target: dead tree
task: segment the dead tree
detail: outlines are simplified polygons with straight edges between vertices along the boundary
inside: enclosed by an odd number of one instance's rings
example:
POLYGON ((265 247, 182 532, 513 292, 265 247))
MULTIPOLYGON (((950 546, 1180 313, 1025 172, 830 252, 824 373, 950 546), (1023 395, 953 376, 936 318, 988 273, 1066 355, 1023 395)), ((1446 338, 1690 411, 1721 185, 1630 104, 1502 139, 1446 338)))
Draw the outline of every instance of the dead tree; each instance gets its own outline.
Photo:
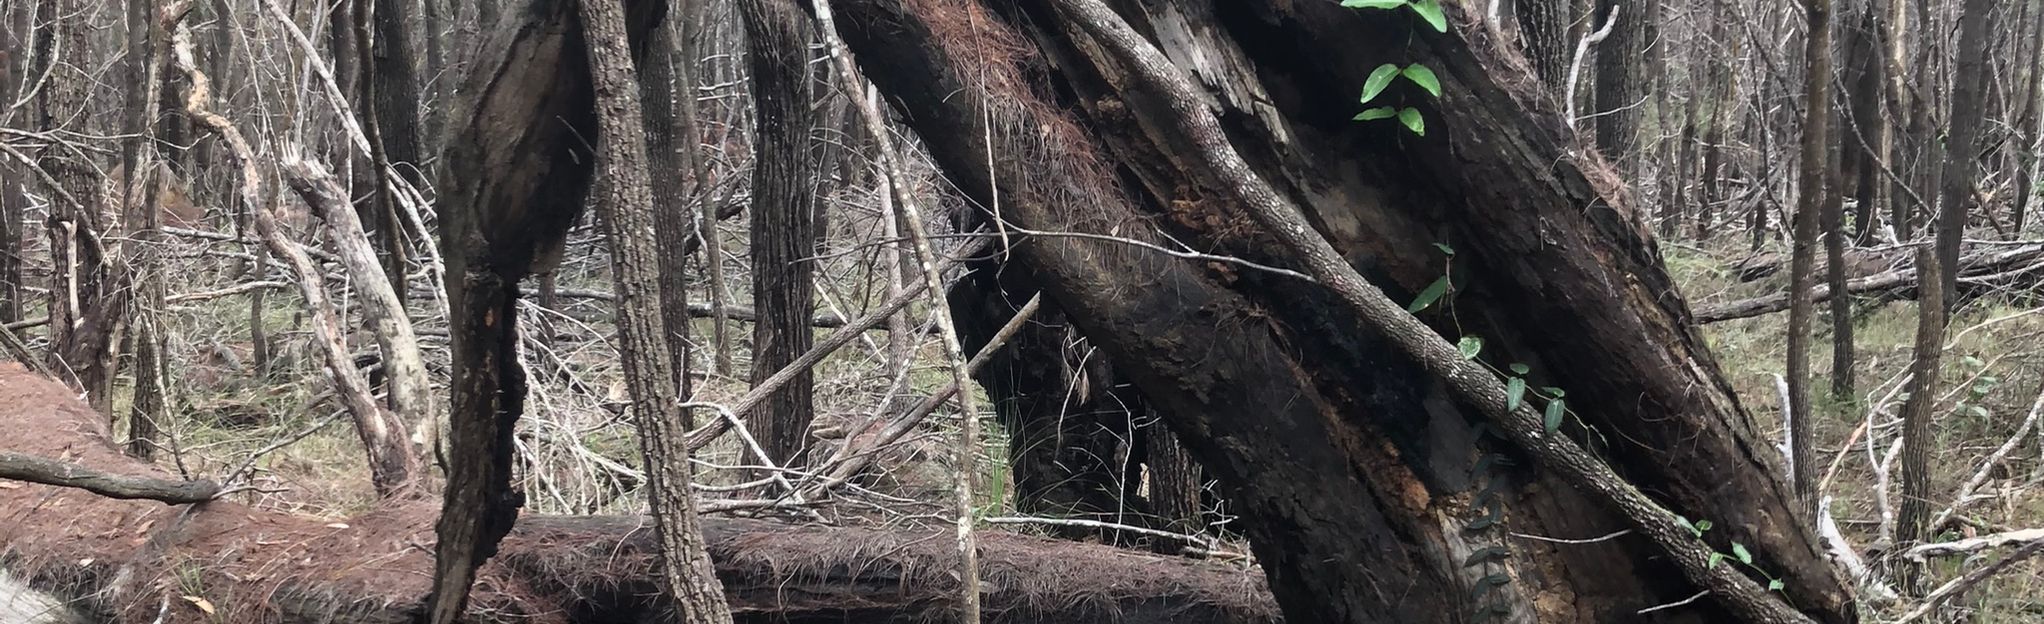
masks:
POLYGON ((1465 3, 1447 3, 1451 34, 1418 33, 1408 13, 1349 10, 1330 3, 1175 4, 1145 14, 1141 24, 1206 87, 1204 105, 1168 102, 1049 2, 839 2, 841 32, 869 76, 902 112, 955 186, 988 207, 996 188, 1016 243, 1012 254, 1093 343, 1126 371, 1243 514, 1242 522, 1289 617, 1305 622, 1452 621, 1467 609, 1472 589, 1503 565, 1562 572, 1484 591, 1513 616, 1555 621, 1726 616, 1726 605, 1706 599, 1639 617, 1638 610, 1695 596, 1697 588, 1658 573, 1610 574, 1612 570, 1670 569, 1658 548, 1631 539, 1565 549, 1486 533, 1503 517, 1521 534, 1591 536, 1616 531, 1620 517, 1543 469, 1488 470, 1495 455, 1527 462, 1445 394, 1432 374, 1371 331, 1320 285, 1265 270, 1183 260, 1116 242, 1029 234, 1081 232, 1153 243, 1170 238, 1269 266, 1298 266, 1264 230, 1247 222, 1232 185, 1192 156, 1169 115, 1217 107, 1241 158, 1305 210, 1324 236, 1379 287, 1409 299, 1450 271, 1437 242, 1453 248, 1454 316, 1430 313, 1435 329, 1483 336, 1486 361, 1528 363, 1538 385, 1562 386, 1585 429, 1563 428, 1573 438, 1600 431, 1608 461, 1670 510, 1723 527, 1704 537, 1718 549, 1740 541, 1783 578, 1785 593, 1819 622, 1850 622, 1851 596, 1823 560, 1782 479, 1784 471, 1712 363, 1624 193, 1594 160, 1583 160, 1552 99, 1536 94, 1511 53, 1474 24, 1465 3), (1446 78, 1441 99, 1412 99, 1428 118, 1428 136, 1415 138, 1396 126, 1351 123, 1344 107, 1372 68, 1392 59, 1425 63, 1446 78), (1471 554, 1498 545, 1512 551, 1510 562, 1464 567, 1471 554), (1596 597, 1562 605, 1530 599, 1556 590, 1596 597), (1470 504, 1482 490, 1533 493, 1470 504), (1371 587, 1413 587, 1391 599, 1371 587), (1279 76, 1252 68, 1291 67, 1279 76))
MULTIPOLYGON (((441 245, 446 260, 451 352, 449 468, 442 509, 460 511, 440 516, 432 597, 426 610, 435 624, 459 620, 478 567, 497 552, 497 546, 515 522, 523 496, 511 488, 514 428, 525 407, 525 373, 517 355, 519 282, 557 262, 564 235, 581 214, 593 172, 585 138, 597 135, 593 87, 584 38, 572 1, 537 3, 495 26, 459 92, 465 101, 451 124, 440 189, 441 245)), ((628 5, 626 27, 638 37, 657 19, 661 3, 644 0, 628 5)))

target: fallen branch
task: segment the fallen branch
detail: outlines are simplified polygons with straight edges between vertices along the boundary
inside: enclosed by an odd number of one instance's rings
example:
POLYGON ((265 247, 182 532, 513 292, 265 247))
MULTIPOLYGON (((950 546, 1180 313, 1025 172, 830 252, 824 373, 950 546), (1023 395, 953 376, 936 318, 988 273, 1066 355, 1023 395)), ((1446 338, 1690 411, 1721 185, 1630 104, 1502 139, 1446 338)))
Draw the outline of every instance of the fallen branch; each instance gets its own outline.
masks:
POLYGON ((1926 596, 1922 604, 1899 619, 1895 624, 1906 624, 1920 619, 1938 607, 2014 564, 2044 551, 2044 540, 2031 541, 2031 543, 2001 559, 1944 584, 1926 596))
POLYGON ((2016 545, 2044 543, 2044 528, 2037 528, 2007 532, 1948 542, 1925 544, 1911 548, 1904 553, 1907 558, 1920 561, 1933 557, 1967 555, 1990 549, 2016 545))
POLYGON ((151 500, 173 505, 198 503, 212 500, 222 490, 219 485, 210 481, 175 480, 151 477, 111 474, 80 465, 12 452, 0 452, 0 478, 85 490, 104 497, 126 500, 151 500))
MULTIPOLYGON (((697 302, 690 302, 688 307, 689 315, 694 318, 712 318, 721 310, 724 318, 742 322, 756 322, 757 312, 749 306, 739 305, 727 305, 719 308, 709 303, 697 302)), ((559 288, 555 293, 558 297, 610 301, 615 299, 615 293, 601 290, 573 288, 559 288)), ((815 314, 811 322, 812 326, 820 328, 836 328, 843 327, 849 323, 843 316, 826 312, 815 314)), ((886 318, 872 325, 868 329, 884 330, 890 328, 890 323, 886 318)))
MULTIPOLYGON (((1961 261, 1961 283, 1978 287, 1991 286, 1993 282, 2027 275, 2034 282, 2044 275, 2044 245, 2025 245, 1971 256, 1961 261)), ((1711 323, 1753 317, 1787 310, 1789 306, 1789 293, 1781 292, 1752 298, 1696 307, 1693 315, 1697 323, 1711 323)), ((1910 298, 1915 296, 1916 268, 1909 266, 1848 281, 1847 292, 1853 295, 1879 294, 1893 298, 1910 298)), ((1812 289, 1814 303, 1827 302, 1831 296, 1829 285, 1819 284, 1812 289)))

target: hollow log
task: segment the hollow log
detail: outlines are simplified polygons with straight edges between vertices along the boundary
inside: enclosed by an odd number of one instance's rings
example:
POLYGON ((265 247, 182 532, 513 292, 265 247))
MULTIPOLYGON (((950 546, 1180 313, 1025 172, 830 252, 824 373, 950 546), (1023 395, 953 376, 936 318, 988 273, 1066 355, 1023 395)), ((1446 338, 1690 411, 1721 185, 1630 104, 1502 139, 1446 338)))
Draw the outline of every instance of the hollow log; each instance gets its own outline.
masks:
MULTIPOLYGON (((307 622, 408 623, 417 617, 430 588, 435 513, 431 505, 397 503, 337 523, 222 500, 183 507, 108 498, 72 488, 10 483, 0 489, 0 574, 75 605, 93 622, 154 622, 167 603, 166 622, 307 622)), ((740 622, 898 622, 948 620, 954 553, 944 531, 804 526, 761 520, 709 518, 703 531, 740 622)), ((983 543, 988 622, 1265 623, 1278 621, 1274 604, 1255 573, 1243 568, 1010 534, 989 534, 983 543)), ((657 548, 647 518, 536 516, 521 519, 480 573, 469 609, 470 621, 563 623, 653 621, 669 606, 659 595, 657 548)), ((163 470, 119 454, 97 417, 61 385, 12 364, 0 365, 0 429, 37 433, 0 441, 0 452, 61 458, 108 473, 168 480, 163 470)))
MULTIPOLYGON (((1477 417, 1322 288, 1285 274, 1176 258, 1124 244, 1037 231, 1177 242, 1271 266, 1296 267, 1298 260, 1231 204, 1230 180, 1201 166, 1167 116, 1176 112, 1046 1, 983 3, 976 0, 851 0, 840 4, 840 29, 869 76, 918 133, 954 185, 986 207, 996 205, 1017 238, 1013 255, 1080 331, 1130 377, 1235 504, 1279 602, 1295 622, 1454 622, 1481 615, 1501 621, 1638 622, 1734 621, 1710 599, 1639 613, 1696 595, 1649 542, 1628 536, 1566 546, 1518 536, 1586 538, 1623 527, 1611 509, 1569 488, 1475 425, 1477 417)), ((1820 554, 1810 522, 1799 521, 1780 465, 1718 371, 1621 183, 1567 128, 1517 56, 1459 2, 1444 3, 1455 29, 1437 36, 1400 11, 1350 11, 1333 2, 1171 2, 1124 16, 1202 85, 1237 151, 1293 201, 1351 263, 1389 294, 1411 298, 1447 274, 1455 288, 1422 316, 1449 339, 1483 338, 1482 358, 1499 369, 1525 362, 1532 387, 1564 387, 1574 415, 1560 433, 1587 443, 1628 479, 1675 513, 1715 524, 1704 539, 1721 551, 1741 542, 1784 581, 1789 598, 1818 622, 1854 622, 1850 593, 1820 554), (1437 101, 1406 85, 1386 92, 1423 112, 1428 134, 1417 137, 1395 123, 1355 123, 1354 95, 1371 69, 1391 59, 1433 67, 1446 88, 1437 101)))

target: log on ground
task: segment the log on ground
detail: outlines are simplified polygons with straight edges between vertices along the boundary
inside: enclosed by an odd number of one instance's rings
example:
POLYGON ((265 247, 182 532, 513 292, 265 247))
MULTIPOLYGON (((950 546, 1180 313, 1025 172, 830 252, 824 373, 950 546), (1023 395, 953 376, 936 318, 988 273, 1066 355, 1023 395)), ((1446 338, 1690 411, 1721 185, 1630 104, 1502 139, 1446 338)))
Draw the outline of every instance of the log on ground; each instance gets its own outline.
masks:
MULTIPOLYGON (((77 605, 92 621, 165 622, 411 622, 430 588, 434 508, 416 502, 384 507, 338 522, 220 501, 185 507, 106 498, 76 489, 4 481, 0 493, 0 568, 29 587, 77 605)), ((740 622, 878 622, 947 620, 955 585, 949 532, 802 526, 764 520, 705 518, 706 539, 740 622)), ((1277 622, 1277 612, 1259 573, 1249 569, 1010 534, 991 534, 983 541, 984 617, 993 622, 1277 622)), ((669 604, 658 597, 657 552, 648 520, 637 517, 536 516, 522 520, 481 573, 470 608, 476 622, 615 622, 656 620, 669 604)), ((120 455, 94 413, 58 384, 7 363, 0 375, 0 428, 34 434, 11 437, 0 450, 54 458, 119 474, 170 478, 166 471, 120 455)))

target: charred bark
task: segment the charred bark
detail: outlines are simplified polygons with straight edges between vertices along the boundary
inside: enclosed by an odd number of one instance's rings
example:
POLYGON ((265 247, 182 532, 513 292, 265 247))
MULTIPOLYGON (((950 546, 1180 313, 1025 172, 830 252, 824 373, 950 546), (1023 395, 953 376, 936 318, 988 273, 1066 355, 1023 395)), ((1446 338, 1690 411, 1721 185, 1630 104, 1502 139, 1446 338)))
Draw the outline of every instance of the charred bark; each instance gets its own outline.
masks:
MULTIPOLYGON (((1193 3, 1155 11, 1143 23, 1206 84, 1239 148, 1292 198, 1305 203, 1320 230, 1381 286, 1409 296, 1442 275, 1441 241, 1455 248, 1456 312, 1466 328, 1551 380, 1612 444, 1606 455, 1630 477, 1688 517, 1726 518, 1737 534, 1711 537, 1760 546, 1799 602, 1824 621, 1850 621, 1849 598, 1794 517, 1779 465, 1718 374, 1616 182, 1562 153, 1573 148, 1551 101, 1532 96, 1505 52, 1483 36, 1357 38, 1365 28, 1403 34, 1410 25, 1391 16, 1318 5, 1193 3), (1429 114, 1428 138, 1400 138, 1391 128, 1350 123, 1349 89, 1382 59, 1400 55, 1432 66, 1454 83, 1429 114)), ((1485 514, 1455 495, 1490 488, 1477 457, 1498 452, 1439 386, 1309 283, 1245 269, 1182 262, 1128 247, 1052 236, 1023 238, 1015 252, 1059 307, 1161 407, 1169 424, 1245 512, 1243 523, 1289 616, 1306 621, 1442 621, 1466 610, 1468 591, 1484 574, 1460 567, 1469 553, 1498 539, 1463 527, 1485 514), (1394 598, 1371 589, 1414 587, 1394 598)), ((966 0, 864 1, 845 4, 847 37, 869 76, 892 97, 958 186, 985 204, 995 183, 1008 221, 1030 231, 1080 231, 1150 240, 1157 222, 1203 250, 1283 264, 1207 173, 1186 163, 1184 139, 1161 127, 1161 104, 1041 3, 1023 2, 1003 16, 966 0), (1021 53, 993 58, 977 53, 986 41, 1021 53), (1007 23, 1034 27, 1034 40, 1018 40, 1007 23), (987 140, 1004 159, 986 169, 987 140)), ((1653 547, 1623 541, 1567 550, 1514 542, 1514 570, 1542 570, 1498 598, 1518 618, 1569 621, 1638 621, 1637 609, 1694 594, 1679 583, 1652 581, 1653 547), (1578 597, 1566 605, 1525 597, 1558 590, 1578 597)), ((1516 532, 1584 535, 1616 521, 1543 472, 1518 472, 1501 479, 1516 532)), ((1717 606, 1695 604, 1686 615, 1656 611, 1652 618, 1715 617, 1717 606)))
MULTIPOLYGON (((460 92, 466 99, 451 126, 440 192, 441 244, 446 260, 451 352, 449 465, 443 508, 473 511, 440 517, 432 595, 428 610, 433 623, 453 622, 461 616, 476 569, 497 552, 497 545, 514 523, 523 495, 510 487, 514 428, 524 409, 525 373, 517 357, 519 281, 550 269, 568 229, 579 218, 593 172, 585 138, 595 135, 594 98, 583 32, 574 18, 575 3, 565 0, 544 0, 496 26, 460 92)), ((627 28, 637 35, 650 25, 661 3, 645 0, 631 3, 627 28)))

